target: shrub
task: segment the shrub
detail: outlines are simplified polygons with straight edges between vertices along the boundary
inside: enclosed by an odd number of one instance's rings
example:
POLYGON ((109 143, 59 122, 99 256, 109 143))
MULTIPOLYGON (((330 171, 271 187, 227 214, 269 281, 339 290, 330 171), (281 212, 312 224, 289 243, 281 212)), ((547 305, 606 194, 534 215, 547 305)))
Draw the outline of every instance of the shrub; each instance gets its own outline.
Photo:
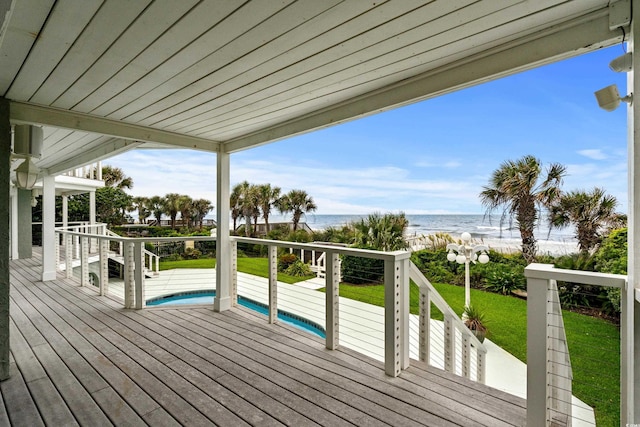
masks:
POLYGON ((366 258, 354 256, 345 256, 342 257, 341 270, 343 281, 352 284, 361 284, 382 283, 384 276, 384 260, 366 258))
POLYGON ((309 266, 305 263, 297 259, 296 261, 289 265, 285 272, 287 274, 291 276, 297 277, 301 277, 308 276, 313 274, 309 266))
POLYGON ((278 260, 278 271, 282 272, 288 270, 289 266, 293 264, 297 261, 299 261, 299 259, 295 254, 291 254, 287 253, 282 255, 281 255, 278 260))
POLYGON ((518 266, 503 264, 487 264, 487 272, 484 286, 487 290, 505 295, 509 294, 512 290, 524 289, 526 285, 526 280, 524 276, 524 269, 522 266, 518 266))
POLYGON ((603 273, 622 274, 627 274, 627 246, 628 232, 627 228, 622 228, 611 232, 603 241, 594 256, 595 262, 595 270, 603 273))
POLYGON ((186 248, 182 256, 184 260, 185 259, 196 259, 200 258, 202 254, 200 250, 193 248, 186 248))

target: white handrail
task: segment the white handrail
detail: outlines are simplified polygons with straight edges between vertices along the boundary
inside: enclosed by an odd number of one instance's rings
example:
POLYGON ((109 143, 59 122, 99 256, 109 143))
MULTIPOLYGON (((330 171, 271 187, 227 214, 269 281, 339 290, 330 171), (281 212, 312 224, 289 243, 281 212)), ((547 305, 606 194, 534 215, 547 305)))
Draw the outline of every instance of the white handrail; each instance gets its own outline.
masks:
POLYGON ((414 263, 410 261, 410 277, 418 286, 420 290, 420 307, 419 322, 420 326, 419 349, 419 359, 426 363, 430 363, 431 336, 430 317, 430 304, 432 303, 444 314, 444 346, 445 370, 455 373, 457 353, 456 346, 461 345, 462 369, 462 377, 471 378, 471 369, 472 347, 475 348, 476 380, 481 383, 485 383, 486 371, 486 357, 487 349, 465 325, 414 263), (456 330, 460 332, 461 339, 457 340, 456 330))

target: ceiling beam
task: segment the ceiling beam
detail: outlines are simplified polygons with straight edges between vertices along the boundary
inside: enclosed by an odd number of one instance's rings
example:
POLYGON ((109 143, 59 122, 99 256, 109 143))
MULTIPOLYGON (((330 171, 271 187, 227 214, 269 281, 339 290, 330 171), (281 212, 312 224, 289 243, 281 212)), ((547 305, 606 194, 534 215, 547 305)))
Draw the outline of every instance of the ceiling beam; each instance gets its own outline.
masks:
POLYGON ((143 143, 124 139, 114 138, 88 151, 84 151, 78 155, 46 168, 44 171, 47 175, 55 175, 111 157, 134 148, 143 143))
POLYGON ((213 152, 218 152, 220 148, 220 142, 176 133, 99 117, 81 113, 15 101, 11 101, 10 108, 10 117, 11 123, 17 124, 21 123, 43 125, 77 130, 136 141, 161 143, 176 147, 188 148, 213 152))
POLYGON ((225 142, 223 149, 229 153, 235 152, 282 139, 313 130, 319 129, 404 105, 438 96, 539 66, 622 41, 622 31, 609 30, 609 20, 607 8, 525 37, 468 58, 431 71, 325 109, 275 125, 263 130, 225 142))

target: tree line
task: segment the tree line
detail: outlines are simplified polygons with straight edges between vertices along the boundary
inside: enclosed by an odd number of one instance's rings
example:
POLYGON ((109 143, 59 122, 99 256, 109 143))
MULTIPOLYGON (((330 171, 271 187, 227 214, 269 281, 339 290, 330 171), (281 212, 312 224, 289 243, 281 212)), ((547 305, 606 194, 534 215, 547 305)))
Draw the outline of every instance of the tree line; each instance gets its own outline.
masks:
POLYGON ((293 232, 295 232, 303 215, 317 210, 317 206, 312 197, 303 190, 294 189, 285 194, 281 194, 281 188, 273 187, 269 184, 251 184, 246 180, 233 186, 230 197, 231 218, 233 222, 233 229, 236 230, 238 221, 244 219, 245 223, 244 232, 246 237, 255 236, 259 218, 263 218, 267 232, 270 230, 269 219, 272 210, 276 209, 282 214, 292 213, 293 232))

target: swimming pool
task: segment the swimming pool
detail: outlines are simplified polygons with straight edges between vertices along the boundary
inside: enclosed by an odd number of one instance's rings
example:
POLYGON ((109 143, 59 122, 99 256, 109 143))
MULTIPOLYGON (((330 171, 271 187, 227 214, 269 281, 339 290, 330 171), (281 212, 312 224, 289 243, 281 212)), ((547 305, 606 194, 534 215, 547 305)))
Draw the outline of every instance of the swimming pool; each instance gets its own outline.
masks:
MULTIPOLYGON (((146 306, 161 306, 174 305, 197 304, 205 304, 212 305, 215 294, 215 290, 209 290, 203 291, 196 291, 184 292, 150 299, 146 301, 146 306)), ((322 338, 326 338, 325 329, 318 324, 302 317, 282 310, 278 310, 278 319, 283 322, 308 332, 314 333, 322 338)), ((238 295, 238 303, 243 306, 268 316, 268 306, 259 302, 238 295)))

